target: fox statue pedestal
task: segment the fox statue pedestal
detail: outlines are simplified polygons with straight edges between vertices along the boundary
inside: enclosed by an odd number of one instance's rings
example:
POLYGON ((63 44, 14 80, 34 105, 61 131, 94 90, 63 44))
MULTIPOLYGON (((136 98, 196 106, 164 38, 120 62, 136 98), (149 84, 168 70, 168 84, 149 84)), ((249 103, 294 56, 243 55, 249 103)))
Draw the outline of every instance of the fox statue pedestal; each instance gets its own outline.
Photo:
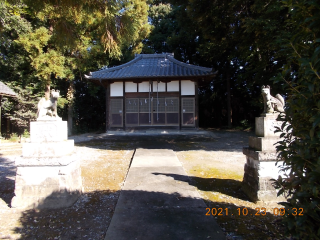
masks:
POLYGON ((82 184, 80 163, 73 153, 74 147, 74 141, 67 139, 67 122, 50 118, 48 119, 35 122, 31 122, 30 129, 30 136, 31 142, 23 145, 22 157, 16 160, 17 171, 15 185, 15 196, 12 200, 11 206, 19 208, 30 208, 47 209, 67 207, 71 206, 78 198, 82 192, 82 184))
POLYGON ((280 133, 275 134, 274 131, 276 126, 282 123, 276 120, 278 114, 266 114, 265 116, 257 117, 256 120, 256 137, 249 137, 249 147, 243 147, 243 154, 246 155, 246 163, 244 167, 244 175, 242 185, 242 189, 251 200, 255 202, 257 201, 272 202, 278 202, 285 199, 282 197, 277 197, 277 190, 272 186, 273 181, 270 179, 277 179, 279 175, 283 175, 279 172, 279 168, 276 166, 277 156, 275 145, 280 139, 280 133))
MULTIPOLYGON (((277 127, 281 126, 282 122, 277 120, 278 114, 284 114, 284 100, 281 95, 277 94, 274 98, 270 93, 270 86, 262 86, 261 90, 264 101, 264 110, 263 114, 255 119, 255 132, 256 136, 249 138, 249 147, 243 147, 243 154, 246 155, 246 162, 244 168, 244 175, 242 185, 243 190, 252 201, 278 202, 286 199, 282 196, 277 197, 277 191, 273 186, 273 181, 270 179, 278 179, 278 175, 285 177, 283 172, 279 172, 280 169, 276 166, 277 160, 276 144, 280 139, 280 132, 275 133, 277 127)), ((281 165, 280 161, 277 165, 281 165)))

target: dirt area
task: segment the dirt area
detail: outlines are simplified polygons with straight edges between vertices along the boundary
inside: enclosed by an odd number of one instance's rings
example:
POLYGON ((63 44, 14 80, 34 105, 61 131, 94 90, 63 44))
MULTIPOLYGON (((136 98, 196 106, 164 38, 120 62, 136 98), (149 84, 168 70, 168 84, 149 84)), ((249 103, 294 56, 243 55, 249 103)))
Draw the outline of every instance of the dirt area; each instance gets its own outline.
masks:
POLYGON ((191 183, 196 187, 208 206, 209 214, 216 214, 216 219, 225 232, 228 239, 284 239, 279 217, 273 215, 273 209, 282 207, 276 204, 256 203, 251 203, 241 190, 241 186, 245 157, 242 153, 242 147, 248 146, 248 137, 254 133, 238 131, 223 131, 213 130, 209 133, 202 135, 173 135, 129 136, 107 136, 101 139, 76 144, 75 152, 81 161, 81 167, 84 190, 85 192, 73 206, 69 208, 56 210, 25 210, 10 208, 10 203, 14 193, 15 168, 14 163, 15 158, 21 154, 21 144, 0 144, 0 239, 103 239, 110 222, 134 152, 135 148, 162 149, 173 149, 182 163, 184 168, 191 179, 191 183))

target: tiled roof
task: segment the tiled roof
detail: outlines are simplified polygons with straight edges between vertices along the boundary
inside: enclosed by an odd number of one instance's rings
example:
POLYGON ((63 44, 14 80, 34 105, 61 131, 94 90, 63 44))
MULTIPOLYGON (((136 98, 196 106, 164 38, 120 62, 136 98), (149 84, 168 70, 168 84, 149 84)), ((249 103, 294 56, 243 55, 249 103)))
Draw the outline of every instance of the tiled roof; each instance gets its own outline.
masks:
POLYGON ((125 64, 115 67, 104 69, 99 71, 91 72, 89 76, 85 76, 86 78, 94 80, 110 80, 131 79, 154 78, 163 78, 184 77, 188 78, 203 77, 209 77, 215 75, 213 69, 209 68, 201 67, 181 62, 175 59, 172 54, 164 53, 166 54, 140 54, 136 55, 135 59, 125 64))
POLYGON ((0 95, 6 96, 17 97, 17 94, 15 92, 2 82, 0 80, 0 95))

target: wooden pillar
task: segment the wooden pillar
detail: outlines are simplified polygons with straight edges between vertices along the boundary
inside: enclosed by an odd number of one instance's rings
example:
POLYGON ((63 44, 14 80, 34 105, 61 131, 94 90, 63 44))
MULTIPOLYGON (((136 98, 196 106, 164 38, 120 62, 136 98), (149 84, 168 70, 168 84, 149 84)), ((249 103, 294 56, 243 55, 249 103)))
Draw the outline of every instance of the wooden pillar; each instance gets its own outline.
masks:
POLYGON ((125 121, 126 123, 125 112, 125 80, 123 80, 123 102, 122 100, 123 105, 122 110, 123 126, 123 130, 125 130, 126 126, 125 121))
POLYGON ((6 134, 6 138, 9 139, 10 137, 10 120, 9 115, 6 119, 7 125, 6 134))
POLYGON ((109 129, 109 126, 110 122, 109 118, 110 118, 109 110, 110 106, 110 83, 107 83, 106 94, 106 133, 109 129))
POLYGON ((179 80, 179 130, 181 130, 182 120, 182 107, 181 102, 182 104, 181 97, 181 80, 179 80))
POLYGON ((231 97, 231 88, 230 84, 231 78, 230 68, 230 64, 228 62, 227 69, 226 79, 227 81, 227 114, 228 128, 231 128, 232 126, 232 114, 231 97))
POLYGON ((198 81, 196 81, 195 84, 195 128, 198 129, 199 127, 199 108, 198 93, 198 81))
POLYGON ((151 80, 149 80, 149 104, 150 108, 149 106, 150 122, 150 126, 153 126, 153 102, 151 102, 151 100, 153 97, 153 81, 151 80))

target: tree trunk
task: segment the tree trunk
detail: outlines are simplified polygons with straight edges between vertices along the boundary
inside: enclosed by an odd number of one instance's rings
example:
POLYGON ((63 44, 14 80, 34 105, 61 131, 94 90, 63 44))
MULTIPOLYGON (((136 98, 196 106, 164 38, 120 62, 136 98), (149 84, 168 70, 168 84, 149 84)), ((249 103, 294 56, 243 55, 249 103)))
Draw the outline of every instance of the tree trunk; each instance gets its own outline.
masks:
POLYGON ((8 140, 10 137, 10 121, 9 117, 6 118, 7 122, 6 137, 8 140))
POLYGON ((1 118, 2 114, 1 116, 1 110, 2 106, 1 103, 2 99, 2 95, 0 95, 0 138, 2 136, 1 133, 1 118))
POLYGON ((73 96, 74 90, 74 85, 73 81, 70 81, 70 84, 67 95, 67 98, 69 102, 68 105, 68 134, 69 136, 72 135, 73 119, 73 111, 74 95, 73 96))
POLYGON ((228 64, 227 72, 227 76, 226 74, 227 80, 227 116, 228 124, 228 128, 232 128, 232 116, 231 99, 231 95, 230 78, 231 78, 230 73, 230 68, 228 64))
POLYGON ((47 84, 45 87, 45 98, 46 100, 50 99, 50 84, 47 84))

